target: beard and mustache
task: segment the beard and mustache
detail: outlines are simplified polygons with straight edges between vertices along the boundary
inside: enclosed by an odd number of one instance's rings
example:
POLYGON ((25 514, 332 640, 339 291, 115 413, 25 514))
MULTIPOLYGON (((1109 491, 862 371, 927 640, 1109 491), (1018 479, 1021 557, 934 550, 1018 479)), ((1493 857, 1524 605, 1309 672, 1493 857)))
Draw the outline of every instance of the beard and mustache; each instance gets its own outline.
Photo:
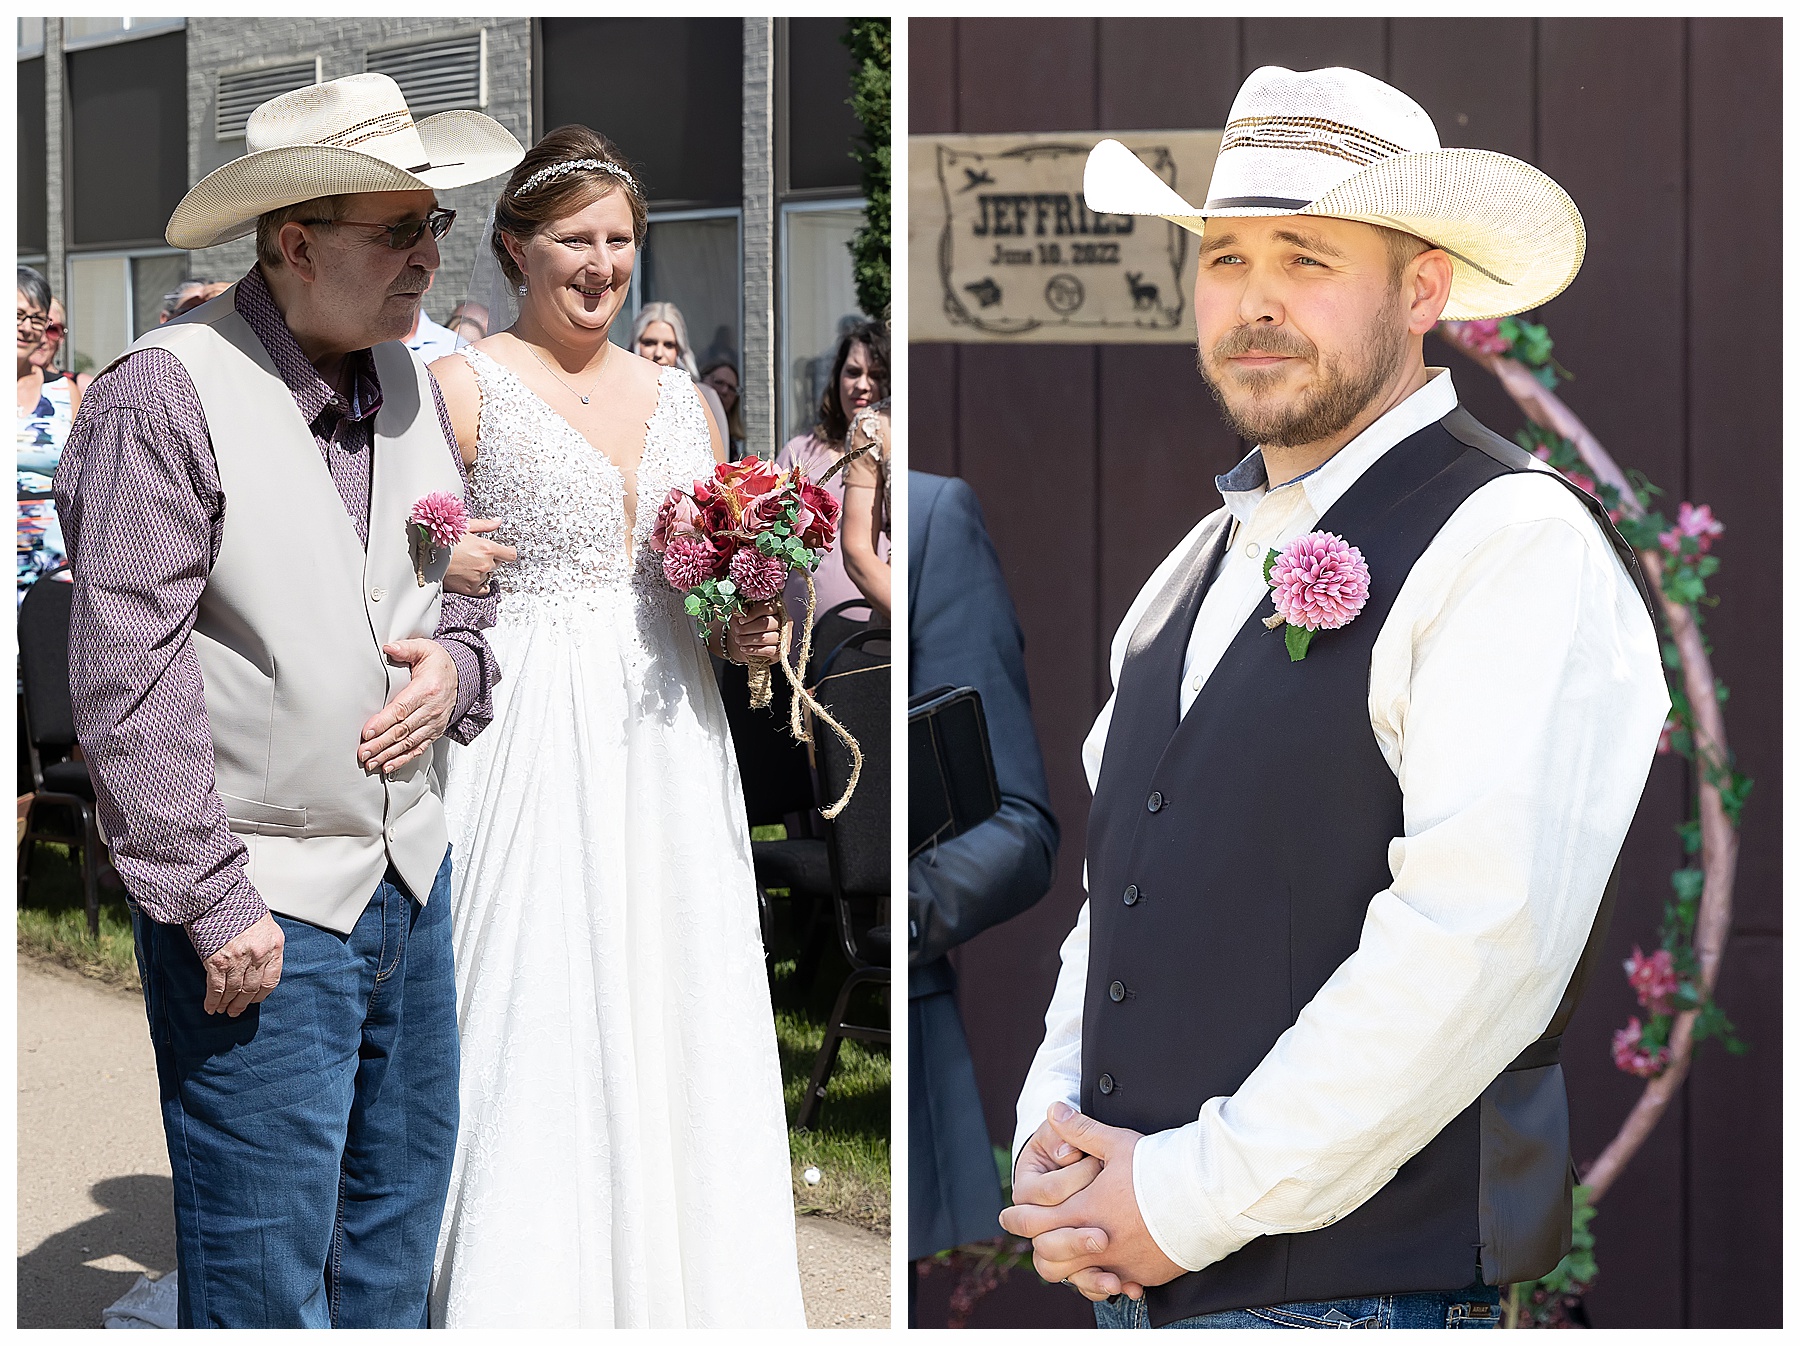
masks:
POLYGON ((1278 447, 1309 445, 1333 437, 1350 426, 1397 371, 1407 352, 1407 334, 1399 313, 1400 294, 1391 293, 1390 304, 1366 326, 1362 341, 1338 354, 1322 357, 1316 345, 1297 332, 1285 327, 1238 326, 1225 333, 1208 354, 1196 350, 1196 366, 1231 430, 1248 443, 1278 447), (1317 375, 1310 389, 1284 403, 1265 402, 1260 395, 1273 390, 1286 375, 1284 367, 1238 370, 1216 376, 1211 367, 1250 352, 1301 359, 1313 365, 1317 375))

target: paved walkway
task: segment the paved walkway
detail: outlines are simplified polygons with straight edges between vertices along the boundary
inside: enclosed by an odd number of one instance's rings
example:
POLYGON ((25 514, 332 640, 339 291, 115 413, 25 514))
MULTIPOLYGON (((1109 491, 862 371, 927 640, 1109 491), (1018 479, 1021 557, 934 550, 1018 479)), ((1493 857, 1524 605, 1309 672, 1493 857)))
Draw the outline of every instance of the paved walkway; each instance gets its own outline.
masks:
MULTIPOLYGON (((155 1070, 140 999, 62 969, 19 960, 18 1151, 19 1327, 99 1327, 103 1310, 134 1284, 139 1273, 159 1275, 174 1268, 171 1179, 158 1110, 155 1070)), ((798 1221, 801 1273, 810 1327, 886 1327, 890 1319, 888 1238, 822 1218, 804 1217, 798 1221)))

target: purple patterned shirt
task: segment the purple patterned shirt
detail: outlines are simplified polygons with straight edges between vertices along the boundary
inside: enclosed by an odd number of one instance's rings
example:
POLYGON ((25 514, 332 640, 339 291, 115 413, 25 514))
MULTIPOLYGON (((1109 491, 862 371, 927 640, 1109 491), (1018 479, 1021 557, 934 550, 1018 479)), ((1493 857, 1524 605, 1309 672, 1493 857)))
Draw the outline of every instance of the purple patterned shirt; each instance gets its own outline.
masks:
MULTIPOLYGON (((155 348, 134 353, 94 381, 82 402, 53 482, 71 562, 70 680, 76 729, 95 787, 99 815, 116 866, 134 900, 153 921, 184 926, 202 959, 266 915, 267 908, 244 871, 245 848, 231 832, 215 783, 213 750, 198 656, 191 639, 198 602, 220 548, 225 505, 203 410, 186 370, 173 354, 155 348)), ((360 538, 367 547, 374 417, 382 398, 372 356, 367 350, 351 355, 347 398, 324 381, 291 334, 258 268, 253 267, 235 288, 234 305, 263 344, 309 425, 360 538)), ((448 736, 466 744, 492 720, 492 689, 501 673, 480 632, 494 623, 498 598, 473 599, 445 592, 435 637, 452 657, 458 672, 457 698, 448 736)), ((434 381, 432 388, 448 451, 467 482, 445 405, 434 381)))

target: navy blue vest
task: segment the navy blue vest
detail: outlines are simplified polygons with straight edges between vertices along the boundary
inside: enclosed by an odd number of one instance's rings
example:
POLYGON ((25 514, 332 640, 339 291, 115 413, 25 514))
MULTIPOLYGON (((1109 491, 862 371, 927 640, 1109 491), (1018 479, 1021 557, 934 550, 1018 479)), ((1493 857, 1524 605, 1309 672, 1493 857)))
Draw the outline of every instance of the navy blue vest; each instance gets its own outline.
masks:
MULTIPOLYGON (((1233 1094, 1339 965, 1355 951, 1370 898, 1391 883, 1387 845, 1404 834, 1402 793, 1375 740, 1367 709, 1371 650, 1407 574, 1450 516, 1477 487, 1532 463, 1525 451, 1492 434, 1459 409, 1378 458, 1317 523, 1360 547, 1372 574, 1367 606, 1349 626, 1317 636, 1303 662, 1290 662, 1282 632, 1262 625, 1274 606, 1266 598, 1239 631, 1184 718, 1178 690, 1190 631, 1227 539, 1224 524, 1202 536, 1135 632, 1123 665, 1088 832, 1091 944, 1082 1036, 1082 1109, 1102 1122, 1150 1133, 1190 1123, 1210 1097, 1233 1094)), ((1521 1281, 1549 1272, 1569 1246, 1571 1177, 1566 1096, 1555 1049, 1604 935, 1611 884, 1586 950, 1545 1035, 1358 1209, 1318 1231, 1257 1238, 1220 1262, 1148 1292, 1153 1324, 1234 1308, 1521 1281)), ((1650 607, 1635 557, 1595 500, 1559 476, 1598 519, 1650 607)))

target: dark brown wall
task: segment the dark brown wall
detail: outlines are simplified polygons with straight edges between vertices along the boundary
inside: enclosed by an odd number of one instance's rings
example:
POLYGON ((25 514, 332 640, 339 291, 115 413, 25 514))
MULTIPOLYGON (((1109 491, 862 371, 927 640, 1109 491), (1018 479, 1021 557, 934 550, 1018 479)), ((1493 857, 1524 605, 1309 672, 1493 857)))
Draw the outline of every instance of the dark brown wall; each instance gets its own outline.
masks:
MULTIPOLYGON (((1780 753, 1780 25, 1777 20, 987 19, 911 23, 911 133, 1220 128, 1241 78, 1260 65, 1353 65, 1404 88, 1433 115, 1445 144, 1495 149, 1535 162, 1567 188, 1588 223, 1588 258, 1574 286, 1542 311, 1561 363, 1578 376, 1563 393, 1621 464, 1643 470, 1675 500, 1709 502, 1727 527, 1707 625, 1739 766, 1757 780, 1744 820, 1734 919, 1718 996, 1752 1047, 1741 1059, 1707 1045, 1677 1101, 1596 1217, 1601 1277, 1588 1301, 1595 1326, 1775 1326, 1781 1323, 1780 753)), ((1240 456, 1194 372, 1191 347, 911 346, 913 460, 922 469, 966 477, 979 493, 1026 631, 1034 708, 1064 836, 1058 886, 1037 908, 961 950, 963 1010, 994 1138, 1010 1143, 1014 1099, 1039 1038, 1062 938, 1078 910, 1087 796, 1078 748, 1108 691, 1103 650, 1139 585, 1190 525, 1218 503, 1210 479, 1240 456)), ((1651 946, 1680 850, 1673 828, 1689 806, 1685 763, 1659 758, 1629 840, 1608 958, 1565 1039, 1577 1163, 1592 1162, 1635 1100, 1640 1085, 1610 1065, 1609 1036, 1636 1007, 1618 966, 1634 943, 1651 946)), ((1073 1292, 1040 1286, 1027 1268, 978 1308, 974 1325, 1091 1323, 1073 1292)), ((1451 365, 1465 404, 1506 434, 1521 419, 1487 376, 1432 341, 1427 360, 1451 365)), ((922 1287, 920 1325, 942 1322, 942 1276, 922 1287)))

